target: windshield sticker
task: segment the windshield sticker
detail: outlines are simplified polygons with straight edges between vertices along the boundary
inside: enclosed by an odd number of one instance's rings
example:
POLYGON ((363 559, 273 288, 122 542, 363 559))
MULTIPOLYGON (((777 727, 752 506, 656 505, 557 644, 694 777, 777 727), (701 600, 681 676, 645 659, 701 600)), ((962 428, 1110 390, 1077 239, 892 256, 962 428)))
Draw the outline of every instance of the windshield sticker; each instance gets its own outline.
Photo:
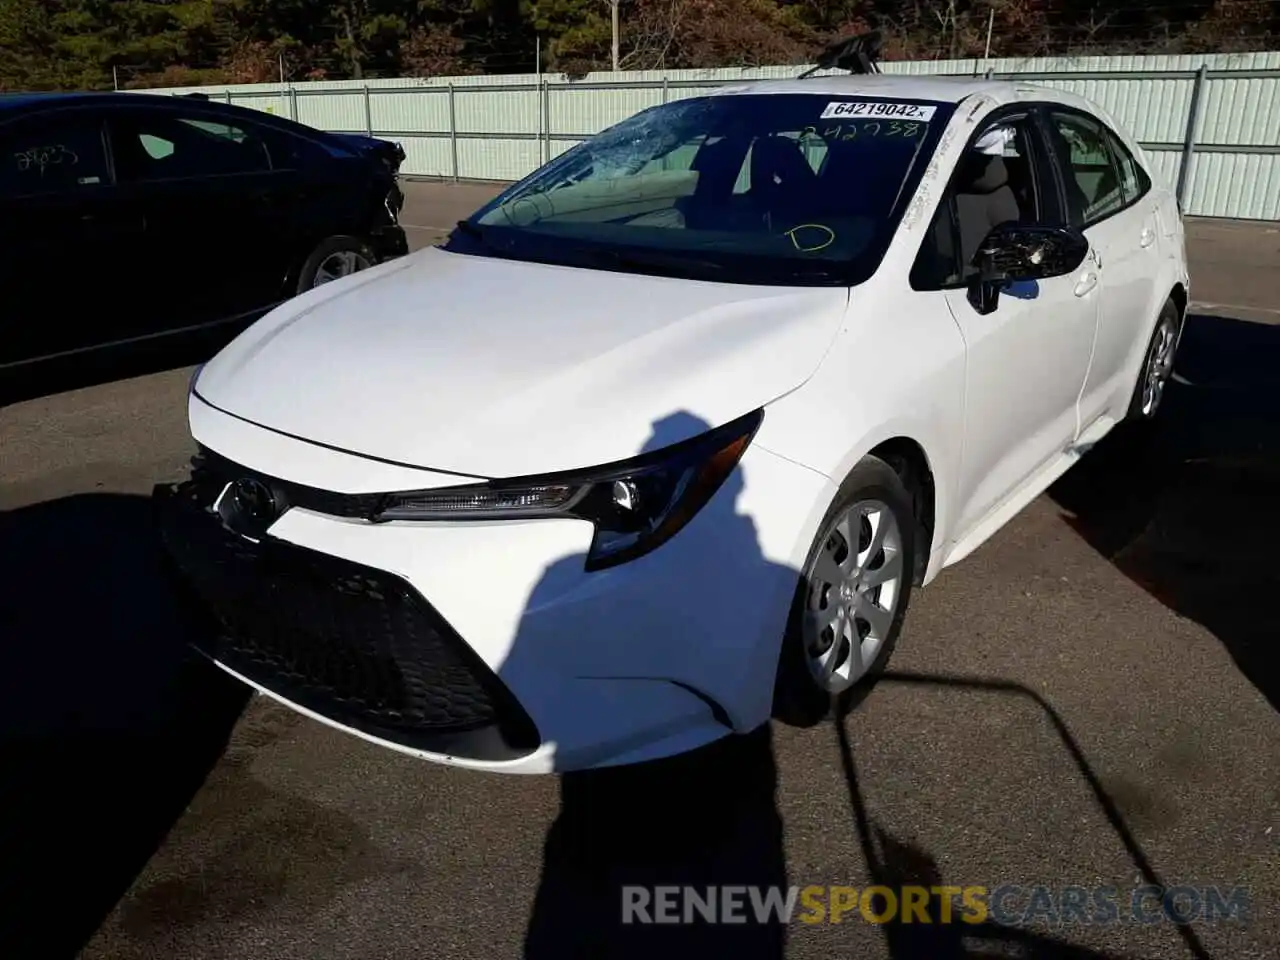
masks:
POLYGON ((861 100, 830 102, 821 114, 819 119, 833 119, 853 117, 870 117, 893 118, 928 122, 934 114, 936 107, 932 105, 884 101, 861 100))
POLYGON ((859 138, 896 137, 911 139, 922 136, 927 129, 927 125, 920 121, 877 120, 872 118, 859 118, 861 122, 840 122, 825 124, 820 131, 816 126, 808 126, 801 132, 801 138, 817 138, 829 142, 854 140, 859 138))

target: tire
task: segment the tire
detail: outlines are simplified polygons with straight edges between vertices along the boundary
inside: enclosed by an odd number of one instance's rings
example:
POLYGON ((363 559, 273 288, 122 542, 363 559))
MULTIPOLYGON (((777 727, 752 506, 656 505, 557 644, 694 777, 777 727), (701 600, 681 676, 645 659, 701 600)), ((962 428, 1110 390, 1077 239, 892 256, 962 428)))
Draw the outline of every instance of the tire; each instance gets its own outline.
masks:
POLYGON ((899 475, 884 461, 868 455, 854 467, 824 517, 801 574, 780 653, 774 695, 774 717, 792 726, 811 726, 827 718, 843 716, 868 693, 893 653, 911 595, 916 567, 917 531, 911 496, 899 475), (872 534, 885 533, 884 548, 851 568, 845 531, 853 528, 844 521, 858 519, 861 553, 869 552, 872 534), (896 562, 897 575, 882 583, 868 584, 866 579, 896 562), (841 649, 831 655, 836 623, 843 627, 841 649), (859 672, 852 656, 854 635, 864 659, 859 672), (839 613, 828 613, 839 606, 846 617, 852 610, 852 632, 839 613), (833 563, 841 567, 842 583, 835 583, 833 563), (873 607, 879 611, 873 622, 864 616, 873 607), (886 516, 893 520, 891 527, 884 526, 886 516), (818 679, 825 671, 831 679, 818 679))
POLYGON ((1155 327, 1144 354, 1144 358, 1136 381, 1125 420, 1131 423, 1143 423, 1152 421, 1159 410, 1168 381, 1171 377, 1181 330, 1182 320, 1176 304, 1171 299, 1166 301, 1160 312, 1155 327))
POLYGON ((300 269, 295 294, 300 295, 325 283, 364 270, 377 264, 377 258, 368 245, 354 237, 335 236, 321 242, 308 257, 300 269))

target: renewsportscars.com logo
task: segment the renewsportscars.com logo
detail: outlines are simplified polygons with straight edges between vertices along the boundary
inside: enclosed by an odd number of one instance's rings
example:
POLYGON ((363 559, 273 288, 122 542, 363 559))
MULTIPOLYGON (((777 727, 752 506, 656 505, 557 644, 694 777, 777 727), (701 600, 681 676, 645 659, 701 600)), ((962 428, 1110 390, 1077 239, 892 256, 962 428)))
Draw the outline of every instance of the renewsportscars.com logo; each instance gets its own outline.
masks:
POLYGON ((1247 922, 1251 902, 1247 887, 1140 886, 1126 891, 1114 886, 1024 886, 1005 884, 994 887, 980 886, 822 886, 788 887, 724 886, 720 887, 630 886, 622 887, 622 923, 629 924, 758 923, 830 923, 995 924, 1006 926, 1083 924, 1170 923, 1181 925, 1227 921, 1247 922))

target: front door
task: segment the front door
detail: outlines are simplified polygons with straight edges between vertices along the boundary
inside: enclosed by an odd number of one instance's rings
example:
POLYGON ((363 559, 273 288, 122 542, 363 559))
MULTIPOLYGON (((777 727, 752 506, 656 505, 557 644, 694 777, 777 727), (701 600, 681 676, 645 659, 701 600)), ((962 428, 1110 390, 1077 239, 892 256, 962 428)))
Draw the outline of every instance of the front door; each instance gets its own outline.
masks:
POLYGON ((967 347, 963 456, 957 491, 956 533, 962 537, 1039 470, 1061 455, 1077 437, 1077 401, 1088 370, 1096 327, 1101 273, 1093 250, 1083 266, 1072 275, 1010 285, 1001 291, 995 312, 981 314, 970 301, 968 284, 977 247, 990 228, 1010 220, 1048 224, 1058 222, 1060 202, 1048 152, 1033 114, 1027 111, 997 114, 970 142, 942 202, 912 280, 919 290, 932 274, 961 332, 967 347))

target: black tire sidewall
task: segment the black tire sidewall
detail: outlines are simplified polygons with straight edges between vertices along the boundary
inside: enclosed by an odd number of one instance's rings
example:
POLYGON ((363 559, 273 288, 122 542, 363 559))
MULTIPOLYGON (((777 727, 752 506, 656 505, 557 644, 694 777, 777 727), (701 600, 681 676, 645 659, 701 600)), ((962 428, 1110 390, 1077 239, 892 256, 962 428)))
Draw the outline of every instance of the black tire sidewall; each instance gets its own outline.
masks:
POLYGON ((313 289, 315 276, 324 260, 336 253, 345 252, 354 252, 366 258, 371 266, 377 264, 377 258, 369 246, 358 238, 349 236, 335 236, 326 239, 317 246, 302 264, 295 287, 295 295, 300 295, 313 289))
POLYGON ((866 675, 846 691, 833 696, 818 686, 809 672, 801 626, 809 588, 803 572, 799 576, 780 652, 774 691, 774 717, 789 725, 805 727, 846 713, 869 693, 893 653, 912 594, 917 537, 911 496, 899 475, 885 461, 869 456, 863 458, 848 475, 823 518, 805 561, 806 570, 824 544, 824 534, 833 520, 857 500, 875 499, 883 502, 894 512, 902 539, 903 578, 901 598, 888 634, 866 675))

